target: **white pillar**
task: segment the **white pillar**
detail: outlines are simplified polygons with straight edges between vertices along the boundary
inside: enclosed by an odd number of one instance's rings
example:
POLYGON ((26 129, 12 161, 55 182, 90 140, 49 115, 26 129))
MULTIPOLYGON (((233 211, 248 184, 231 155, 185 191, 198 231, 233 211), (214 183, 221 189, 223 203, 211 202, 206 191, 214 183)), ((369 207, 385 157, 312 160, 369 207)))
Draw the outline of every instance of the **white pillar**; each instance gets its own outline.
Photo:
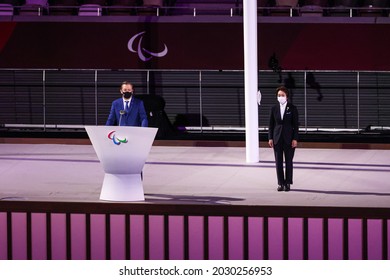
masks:
POLYGON ((258 107, 257 102, 258 80, 257 36, 257 1, 251 0, 244 0, 243 2, 244 48, 244 65, 245 87, 245 115, 246 137, 246 163, 252 163, 259 162, 259 143, 258 120, 258 107))

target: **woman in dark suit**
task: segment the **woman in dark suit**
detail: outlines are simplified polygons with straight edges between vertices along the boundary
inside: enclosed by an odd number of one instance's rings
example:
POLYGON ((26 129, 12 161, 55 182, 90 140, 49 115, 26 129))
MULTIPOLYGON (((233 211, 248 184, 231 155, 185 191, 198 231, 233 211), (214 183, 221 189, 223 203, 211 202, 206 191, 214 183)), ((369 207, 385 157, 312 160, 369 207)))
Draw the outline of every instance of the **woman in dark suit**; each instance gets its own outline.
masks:
POLYGON ((271 109, 269 124, 269 146, 274 149, 278 186, 277 191, 290 191, 290 185, 293 184, 293 160, 295 149, 297 146, 299 122, 298 119, 298 111, 296 107, 288 101, 289 93, 288 88, 281 86, 276 89, 276 95, 278 102, 271 109), (285 174, 283 170, 283 155, 285 159, 285 174))

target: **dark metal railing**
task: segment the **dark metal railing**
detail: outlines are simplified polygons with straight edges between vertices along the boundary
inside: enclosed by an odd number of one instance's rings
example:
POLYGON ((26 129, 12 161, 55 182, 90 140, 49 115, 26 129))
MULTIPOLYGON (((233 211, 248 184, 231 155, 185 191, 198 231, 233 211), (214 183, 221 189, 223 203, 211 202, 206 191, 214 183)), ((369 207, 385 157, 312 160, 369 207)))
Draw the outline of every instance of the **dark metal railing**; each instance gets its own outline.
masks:
MULTIPOLYGON (((45 130, 84 130, 84 125, 100 125, 105 123, 110 104, 97 101, 111 98, 107 91, 112 89, 112 83, 108 83, 98 77, 112 73, 110 70, 68 70, 12 69, 0 69, 0 76, 4 75, 0 90, 4 94, 2 106, 3 110, 0 125, 6 129, 45 130), (48 97, 53 96, 49 89, 53 89, 57 92, 62 93, 61 84, 53 86, 55 78, 48 79, 46 75, 54 73, 59 76, 67 74, 73 75, 74 79, 80 73, 85 73, 90 76, 62 84, 71 87, 67 95, 75 111, 74 113, 59 111, 55 102, 47 102, 48 97), (15 117, 6 112, 16 105, 4 96, 17 95, 16 88, 25 85, 28 76, 35 83, 28 84, 29 90, 25 94, 33 94, 36 101, 25 105, 29 107, 25 112, 36 112, 15 117), (84 102, 77 102, 77 98, 82 98, 85 88, 91 88, 90 92, 91 98, 84 102), (8 79, 6 75, 12 76, 20 73, 23 78, 16 81, 8 79)), ((383 125, 388 114, 384 109, 390 100, 385 93, 390 85, 382 82, 389 78, 390 72, 348 71, 292 71, 276 73, 270 70, 260 70, 258 76, 262 79, 259 83, 263 97, 262 104, 260 108, 260 119, 267 120, 268 106, 273 103, 272 94, 278 84, 275 80, 278 75, 292 75, 297 86, 294 91, 300 93, 295 95, 294 104, 300 108, 300 128, 303 133, 331 132, 360 133, 365 131, 380 133, 390 128, 383 125), (334 94, 335 103, 330 109, 327 103, 313 100, 313 94, 317 94, 317 100, 322 96, 322 92, 334 94), (324 85, 316 87, 309 84, 309 74, 316 77, 324 85), (380 106, 368 100, 377 100, 381 96, 380 106), (322 116, 324 111, 328 111, 326 117, 322 116), (329 119, 330 114, 333 118, 329 119)), ((193 81, 192 85, 186 84, 179 71, 135 70, 124 71, 127 76, 137 72, 140 80, 134 82, 142 84, 144 94, 150 94, 150 89, 160 87, 159 94, 165 98, 174 100, 174 96, 169 90, 163 91, 163 86, 152 82, 147 79, 148 75, 163 73, 169 76, 165 82, 168 83, 177 77, 178 84, 173 85, 177 88, 182 88, 183 94, 191 87, 193 102, 177 99, 175 107, 167 101, 166 113, 172 122, 179 114, 192 113, 199 120, 191 124, 186 124, 186 131, 197 132, 229 131, 243 133, 245 129, 242 122, 244 111, 236 101, 237 93, 243 98, 243 71, 233 71, 227 70, 217 75, 215 71, 209 70, 190 70, 186 72, 193 81), (226 114, 227 108, 222 104, 214 105, 219 97, 214 88, 218 86, 222 92, 228 89, 233 89, 237 92, 230 91, 226 96, 231 104, 236 104, 237 115, 226 114), (218 78, 219 85, 203 82, 201 76, 211 79, 218 78), (229 77, 232 81, 228 87, 223 81, 229 77), (212 114, 208 124, 201 121, 212 114), (207 93, 208 99, 202 98, 207 93), (210 112, 211 106, 214 111, 210 112)), ((264 132, 268 129, 266 122, 260 124, 259 130, 264 132)), ((25 100, 29 100, 30 96, 26 95, 25 100)))

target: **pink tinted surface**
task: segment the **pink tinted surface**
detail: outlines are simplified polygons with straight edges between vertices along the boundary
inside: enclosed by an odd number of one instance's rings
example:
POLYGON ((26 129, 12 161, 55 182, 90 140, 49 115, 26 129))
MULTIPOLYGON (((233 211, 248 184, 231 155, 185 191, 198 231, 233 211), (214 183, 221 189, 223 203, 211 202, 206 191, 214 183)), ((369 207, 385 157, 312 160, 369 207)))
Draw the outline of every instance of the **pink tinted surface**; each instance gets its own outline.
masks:
MULTIPOLYGON (((27 259, 27 215, 23 213, 12 213, 12 251, 14 259, 27 259)), ((126 215, 110 215, 110 253, 112 259, 126 259, 125 221, 126 215)), ((71 259, 86 259, 86 214, 71 214, 71 259)), ((31 213, 32 259, 46 259, 46 213, 31 213)), ((106 259, 106 222, 105 215, 93 214, 91 218, 91 259, 106 259)), ((66 215, 53 213, 51 218, 52 259, 66 259, 66 215)), ((152 260, 164 259, 164 216, 149 216, 149 255, 152 260)), ((184 216, 173 216, 169 219, 169 259, 184 259, 184 216)), ((208 234, 209 242, 209 258, 219 260, 224 258, 224 246, 223 217, 209 217, 209 230, 208 234)), ((229 259, 244 259, 244 233, 242 217, 230 217, 228 221, 229 233, 229 259)), ((204 227, 204 217, 188 217, 189 227, 189 259, 203 259, 204 255, 203 233, 204 227)), ((130 254, 132 259, 144 259, 144 215, 130 215, 130 254)), ((263 218, 251 217, 248 221, 249 259, 263 259, 263 218)), ((303 218, 290 218, 288 224, 289 259, 303 259, 303 218)), ((318 218, 308 220, 309 260, 323 259, 323 220, 318 218)), ((268 218, 269 234, 269 259, 276 260, 283 258, 283 218, 268 218)), ((343 219, 328 219, 329 231, 329 259, 343 259, 343 219)), ((350 219, 348 223, 348 255, 350 259, 362 259, 362 219, 350 219)), ((382 220, 368 220, 368 259, 382 259, 382 220)), ((6 213, 0 213, 0 259, 7 259, 7 218, 6 213)), ((387 222, 388 232, 390 226, 387 222)))

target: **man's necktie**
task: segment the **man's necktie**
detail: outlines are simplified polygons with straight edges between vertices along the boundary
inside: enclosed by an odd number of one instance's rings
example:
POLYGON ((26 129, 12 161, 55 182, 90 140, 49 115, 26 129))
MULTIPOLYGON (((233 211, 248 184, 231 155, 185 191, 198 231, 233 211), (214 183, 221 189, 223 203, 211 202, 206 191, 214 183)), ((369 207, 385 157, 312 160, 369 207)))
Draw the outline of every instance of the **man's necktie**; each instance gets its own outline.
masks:
POLYGON ((127 114, 129 110, 129 101, 126 101, 125 110, 127 114))

